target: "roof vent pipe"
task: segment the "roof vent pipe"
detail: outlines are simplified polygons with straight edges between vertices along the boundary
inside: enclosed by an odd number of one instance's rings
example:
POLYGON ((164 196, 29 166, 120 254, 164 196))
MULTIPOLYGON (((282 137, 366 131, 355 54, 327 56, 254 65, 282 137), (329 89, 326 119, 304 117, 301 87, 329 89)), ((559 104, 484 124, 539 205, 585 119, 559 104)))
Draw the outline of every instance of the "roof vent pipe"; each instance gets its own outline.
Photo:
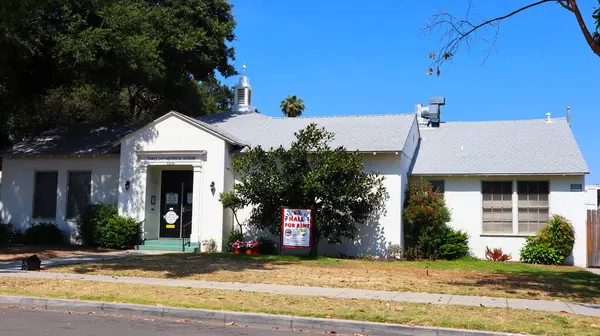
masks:
POLYGON ((571 126, 571 107, 569 106, 567 106, 567 122, 569 126, 570 128, 571 126))
POLYGON ((547 113, 546 114, 546 122, 551 122, 551 113, 549 112, 547 113))

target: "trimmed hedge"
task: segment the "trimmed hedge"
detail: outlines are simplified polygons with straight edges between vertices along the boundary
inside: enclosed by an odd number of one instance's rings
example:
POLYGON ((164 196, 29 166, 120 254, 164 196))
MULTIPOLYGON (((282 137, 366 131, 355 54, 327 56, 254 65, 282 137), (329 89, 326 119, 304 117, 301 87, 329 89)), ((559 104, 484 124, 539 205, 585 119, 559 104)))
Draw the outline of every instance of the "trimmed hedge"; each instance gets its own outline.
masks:
POLYGON ((105 226, 101 243, 101 247, 116 249, 129 249, 134 247, 137 243, 138 231, 138 227, 135 219, 122 217, 123 216, 114 215, 108 219, 105 226))
POLYGON ((39 223, 34 223, 28 228, 26 230, 24 234, 24 240, 26 244, 39 245, 57 245, 63 243, 63 237, 62 233, 58 227, 57 224, 48 222, 41 222, 39 223))
POLYGON ((548 224, 539 230, 534 237, 528 237, 525 245, 521 250, 521 261, 528 263, 539 264, 558 265, 562 265, 567 257, 572 253, 575 237, 574 229, 569 220, 559 215, 554 215, 548 222, 548 224))
POLYGON ((108 204, 91 204, 85 211, 78 221, 79 234, 84 244, 91 246, 96 246, 104 248, 119 249, 129 249, 134 247, 138 242, 139 229, 134 218, 126 218, 118 215, 116 206, 108 204))
POLYGON ((90 204, 77 221, 80 237, 85 245, 92 246, 99 246, 103 245, 104 230, 109 219, 118 214, 117 207, 110 204, 90 204))

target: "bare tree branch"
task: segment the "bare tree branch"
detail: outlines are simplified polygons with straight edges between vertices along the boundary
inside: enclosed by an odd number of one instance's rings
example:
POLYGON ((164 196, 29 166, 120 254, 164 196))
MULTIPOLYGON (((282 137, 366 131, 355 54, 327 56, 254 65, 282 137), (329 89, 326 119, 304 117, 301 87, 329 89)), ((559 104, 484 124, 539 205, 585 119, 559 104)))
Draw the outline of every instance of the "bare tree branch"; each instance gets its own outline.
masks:
POLYGON ((549 2, 553 2, 557 3, 574 14, 586 41, 592 49, 594 53, 600 56, 600 42, 590 32, 587 28, 579 10, 577 5, 576 0, 539 0, 515 10, 507 14, 490 19, 484 20, 477 24, 470 17, 473 6, 470 0, 467 10, 465 18, 461 19, 447 12, 440 10, 434 14, 426 24, 423 30, 428 35, 443 32, 439 40, 441 47, 437 52, 432 52, 430 55, 432 62, 427 74, 433 74, 435 68, 439 76, 439 69, 441 65, 452 58, 459 50, 462 45, 466 46, 468 53, 476 42, 481 41, 489 46, 486 50, 486 55, 482 63, 483 66, 489 57, 491 52, 496 49, 496 42, 498 41, 500 25, 501 21, 533 7, 549 2), (491 30, 493 31, 492 37, 486 37, 479 34, 491 30))
POLYGON ((594 53, 598 56, 600 56, 600 42, 594 38, 589 30, 586 25, 576 2, 576 0, 566 0, 569 5, 569 9, 573 12, 577 20, 577 22, 584 36, 586 41, 594 53))

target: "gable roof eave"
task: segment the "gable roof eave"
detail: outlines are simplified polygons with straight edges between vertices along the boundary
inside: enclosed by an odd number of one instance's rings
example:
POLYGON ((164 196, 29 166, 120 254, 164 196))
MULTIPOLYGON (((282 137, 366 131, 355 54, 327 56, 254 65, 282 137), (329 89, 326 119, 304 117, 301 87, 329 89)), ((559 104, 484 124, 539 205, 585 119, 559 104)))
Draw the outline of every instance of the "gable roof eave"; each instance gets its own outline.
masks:
POLYGON ((171 111, 154 120, 130 133, 118 140, 114 142, 114 146, 118 145, 140 131, 152 125, 156 125, 162 121, 167 119, 170 117, 175 117, 210 134, 219 138, 233 145, 240 146, 246 146, 247 144, 242 141, 229 133, 219 129, 216 127, 182 114, 176 111, 171 111))

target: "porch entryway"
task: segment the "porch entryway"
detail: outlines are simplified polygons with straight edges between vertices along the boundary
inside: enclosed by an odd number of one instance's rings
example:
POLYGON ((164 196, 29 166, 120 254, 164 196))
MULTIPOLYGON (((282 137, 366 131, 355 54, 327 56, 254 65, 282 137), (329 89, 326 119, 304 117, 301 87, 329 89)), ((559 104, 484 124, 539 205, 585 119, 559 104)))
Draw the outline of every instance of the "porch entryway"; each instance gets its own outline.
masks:
POLYGON ((169 161, 171 162, 151 162, 146 166, 145 201, 145 219, 143 224, 144 232, 144 243, 138 246, 139 250, 194 251, 200 247, 197 237, 200 205, 200 197, 201 167, 184 163, 169 161))

